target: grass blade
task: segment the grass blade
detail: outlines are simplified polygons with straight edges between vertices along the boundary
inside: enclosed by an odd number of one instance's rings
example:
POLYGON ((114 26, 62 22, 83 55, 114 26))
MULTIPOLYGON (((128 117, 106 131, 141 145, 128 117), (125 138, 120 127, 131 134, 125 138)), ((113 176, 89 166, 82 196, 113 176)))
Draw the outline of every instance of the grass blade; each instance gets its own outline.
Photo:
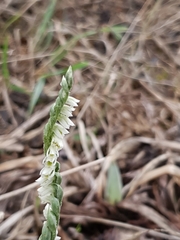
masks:
POLYGON ((10 83, 9 88, 13 91, 20 93, 23 93, 28 94, 26 90, 25 89, 18 86, 10 83))
POLYGON ((67 53, 67 49, 69 50, 71 48, 82 38, 83 38, 94 35, 95 33, 96 35, 96 31, 87 31, 87 32, 77 35, 73 37, 64 45, 59 47, 54 51, 52 56, 46 65, 50 64, 50 63, 54 66, 55 64, 59 62, 64 58, 67 53))
POLYGON ((105 190, 105 199, 111 204, 115 204, 121 201, 122 197, 122 182, 120 172, 118 167, 116 163, 113 162, 110 166, 108 170, 107 182, 105 190))
MULTIPOLYGON (((60 70, 52 73, 48 73, 43 75, 42 78, 44 78, 60 75, 65 74, 68 68, 64 68, 60 70)), ((82 62, 72 65, 72 69, 73 71, 81 69, 83 69, 89 65, 88 62, 82 62)))
POLYGON ((44 17, 37 31, 37 33, 35 38, 35 42, 36 44, 34 45, 40 45, 43 41, 45 37, 47 34, 47 29, 49 28, 51 19, 53 15, 57 0, 51 0, 49 5, 45 13, 44 12, 44 17))
POLYGON ((40 78, 35 86, 34 90, 31 96, 29 107, 28 111, 29 115, 33 112, 35 106, 38 101, 43 89, 45 84, 45 80, 44 78, 40 78))

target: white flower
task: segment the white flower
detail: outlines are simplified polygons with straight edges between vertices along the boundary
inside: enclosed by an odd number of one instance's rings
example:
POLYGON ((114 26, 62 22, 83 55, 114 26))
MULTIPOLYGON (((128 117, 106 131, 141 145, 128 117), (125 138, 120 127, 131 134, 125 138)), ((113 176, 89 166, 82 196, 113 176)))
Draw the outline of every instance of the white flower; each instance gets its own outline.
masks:
POLYGON ((74 123, 66 116, 62 114, 60 114, 59 119, 58 119, 62 126, 63 127, 67 129, 71 128, 70 127, 70 126, 74 126, 74 123))
POLYGON ((38 190, 39 196, 41 199, 42 203, 44 203, 44 204, 50 201, 50 200, 53 190, 51 186, 52 185, 47 186, 46 188, 44 187, 40 187, 38 190))
POLYGON ((74 107, 77 107, 79 105, 76 103, 79 103, 79 100, 70 96, 69 96, 66 103, 67 104, 74 107))

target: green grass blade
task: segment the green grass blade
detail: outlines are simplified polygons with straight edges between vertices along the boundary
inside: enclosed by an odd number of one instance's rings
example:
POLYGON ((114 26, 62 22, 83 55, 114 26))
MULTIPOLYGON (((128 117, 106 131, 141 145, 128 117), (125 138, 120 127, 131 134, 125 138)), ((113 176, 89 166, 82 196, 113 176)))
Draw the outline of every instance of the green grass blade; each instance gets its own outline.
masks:
POLYGON ((53 53, 53 54, 48 62, 49 65, 50 63, 54 66, 55 64, 59 62, 64 58, 67 53, 67 49, 68 50, 74 46, 81 38, 85 38, 86 37, 91 36, 97 33, 97 31, 87 31, 87 32, 77 35, 73 37, 64 45, 57 48, 53 53))
POLYGON ((88 62, 78 62, 80 63, 75 63, 77 64, 72 65, 72 69, 73 71, 82 69, 86 68, 89 64, 88 62))
POLYGON ((50 22, 54 12, 57 0, 51 0, 49 5, 45 13, 44 12, 44 17, 37 31, 37 33, 35 39, 36 44, 40 45, 43 41, 47 33, 47 29, 49 28, 50 22))
POLYGON ((13 15, 5 24, 3 31, 4 32, 13 24, 20 18, 21 18, 24 13, 34 4, 35 4, 36 1, 25 1, 23 2, 28 2, 22 7, 23 8, 18 10, 20 11, 15 14, 17 15, 13 15))
MULTIPOLYGON (((42 78, 44 78, 60 75, 65 74, 68 68, 64 68, 60 70, 52 73, 48 73, 42 76, 42 78)), ((72 69, 73 71, 86 68, 89 64, 87 63, 89 62, 82 62, 72 65, 72 69)))
MULTIPOLYGON (((52 41, 53 37, 53 32, 51 31, 47 33, 43 40, 42 42, 41 40, 41 47, 43 47, 43 51, 46 51, 50 45, 52 41)), ((51 23, 50 27, 52 25, 51 23)))
POLYGON ((16 92, 28 94, 26 90, 25 89, 18 86, 10 83, 9 87, 11 90, 16 92))
POLYGON ((122 37, 122 34, 127 31, 127 27, 122 25, 117 25, 113 26, 107 26, 102 28, 101 31, 101 32, 105 32, 109 33, 109 32, 113 34, 117 41, 120 41, 122 37))
POLYGON ((101 31, 102 32, 108 32, 106 33, 112 32, 116 32, 114 31, 121 33, 123 33, 127 31, 127 27, 122 25, 116 25, 114 26, 107 26, 102 28, 101 31))
POLYGON ((107 178, 107 182, 105 190, 105 199, 111 204, 115 204, 121 201, 122 197, 122 182, 120 172, 118 167, 116 163, 113 162, 110 166, 108 170, 107 178))
POLYGON ((40 78, 35 86, 34 90, 31 96, 29 107, 28 111, 29 115, 33 112, 35 106, 38 101, 43 89, 45 84, 45 80, 44 78, 40 78))

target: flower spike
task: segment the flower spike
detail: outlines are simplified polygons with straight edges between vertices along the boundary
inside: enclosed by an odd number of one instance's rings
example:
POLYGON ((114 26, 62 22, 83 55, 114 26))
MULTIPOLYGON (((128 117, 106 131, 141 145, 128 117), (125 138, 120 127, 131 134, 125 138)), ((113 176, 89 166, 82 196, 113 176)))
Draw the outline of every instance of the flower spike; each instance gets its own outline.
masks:
POLYGON ((42 233, 39 240, 60 240, 60 237, 57 236, 57 229, 59 221, 60 215, 60 208, 62 204, 63 191, 60 185, 61 181, 61 177, 59 172, 60 168, 60 165, 57 159, 59 155, 59 151, 63 148, 63 139, 66 134, 68 134, 70 126, 74 126, 74 123, 68 118, 72 116, 72 113, 78 105, 79 100, 76 99, 70 96, 69 95, 72 85, 73 80, 72 69, 70 66, 65 75, 62 79, 61 84, 61 89, 57 98, 51 109, 50 113, 50 117, 45 127, 44 132, 44 136, 43 140, 44 144, 44 152, 45 156, 43 160, 43 168, 40 173, 40 177, 36 181, 40 184, 40 188, 38 189, 38 193, 42 203, 46 204, 45 208, 43 212, 45 219, 42 230, 42 233))

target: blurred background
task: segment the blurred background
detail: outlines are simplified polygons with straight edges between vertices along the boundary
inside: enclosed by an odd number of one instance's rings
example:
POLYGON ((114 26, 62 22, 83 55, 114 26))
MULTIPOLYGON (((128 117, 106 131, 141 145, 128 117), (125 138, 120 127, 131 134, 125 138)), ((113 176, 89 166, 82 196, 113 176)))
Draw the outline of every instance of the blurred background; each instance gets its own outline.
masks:
POLYGON ((180 239, 180 156, 180 38, 180 1, 174 0, 102 0, 28 0, 1 0, 0 5, 0 141, 0 239, 17 240, 37 240, 42 228, 43 216, 42 212, 43 208, 38 198, 36 180, 42 167, 43 151, 43 129, 49 117, 50 108, 57 96, 60 89, 60 82, 68 67, 72 66, 74 74, 74 84, 71 95, 79 99, 80 103, 73 116, 72 120, 76 126, 72 128, 64 141, 64 147, 59 154, 64 195, 60 224, 58 230, 62 240, 117 240, 180 239))

